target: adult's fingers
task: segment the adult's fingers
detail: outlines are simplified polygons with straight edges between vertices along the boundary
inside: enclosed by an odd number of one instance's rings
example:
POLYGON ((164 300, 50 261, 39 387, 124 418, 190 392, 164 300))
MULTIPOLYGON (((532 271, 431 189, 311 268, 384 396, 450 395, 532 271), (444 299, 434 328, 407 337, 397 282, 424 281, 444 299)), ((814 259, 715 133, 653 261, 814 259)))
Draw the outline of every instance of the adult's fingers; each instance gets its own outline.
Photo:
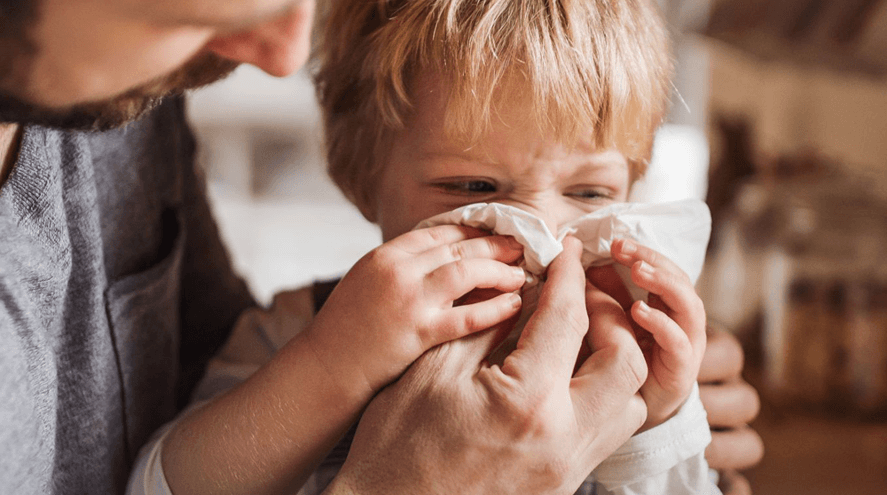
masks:
POLYGON ((698 379, 700 383, 728 381, 734 381, 740 378, 743 367, 744 357, 743 350, 736 337, 726 331, 709 327, 707 334, 707 344, 706 351, 703 357, 698 379))
POLYGON ((758 415, 760 408, 760 401, 756 390, 744 381, 722 383, 717 385, 700 384, 700 396, 707 412, 710 425, 714 428, 730 428, 744 425, 752 421, 758 415))
POLYGON ((575 238, 567 237, 564 241, 564 249, 549 267, 547 281, 542 289, 536 311, 529 320, 520 337, 516 348, 506 360, 502 368, 503 372, 521 379, 528 383, 534 381, 539 387, 549 387, 560 377, 567 381, 571 377, 576 357, 588 327, 588 316, 585 309, 584 292, 586 281, 580 261, 581 245, 575 238))
POLYGON ((734 470, 726 470, 719 473, 719 481, 718 486, 724 495, 752 495, 752 492, 750 484, 746 478, 734 470))
POLYGON ((585 303, 589 319, 589 329, 587 340, 593 353, 611 346, 616 346, 632 344, 636 344, 635 334, 630 320, 619 302, 589 282, 587 283, 585 297, 585 303))
POLYGON ((589 318, 589 330, 586 340, 591 350, 591 356, 581 363, 571 383, 572 397, 582 406, 577 408, 584 425, 592 427, 604 417, 614 414, 623 414, 619 424, 624 427, 631 426, 634 431, 642 425, 646 417, 646 406, 636 394, 647 378, 647 368, 645 358, 635 339, 631 324, 625 312, 616 300, 588 282, 586 288, 586 305, 589 318))
POLYGON ((519 314, 489 328, 446 343, 445 346, 450 348, 448 352, 452 357, 448 360, 452 366, 456 366, 463 373, 472 374, 485 364, 487 359, 512 331, 519 317, 519 314))
POLYGON ((712 441, 706 449, 705 456, 709 466, 715 469, 732 469, 741 470, 749 468, 759 463, 764 454, 764 446, 761 438, 751 427, 744 427, 712 432, 712 441))

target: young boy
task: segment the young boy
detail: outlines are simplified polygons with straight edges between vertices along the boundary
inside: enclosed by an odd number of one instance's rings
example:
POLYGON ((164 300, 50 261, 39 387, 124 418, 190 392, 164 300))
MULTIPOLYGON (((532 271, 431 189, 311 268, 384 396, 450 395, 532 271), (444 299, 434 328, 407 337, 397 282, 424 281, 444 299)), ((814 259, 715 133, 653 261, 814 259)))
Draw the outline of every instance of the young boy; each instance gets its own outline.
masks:
MULTIPOLYGON (((331 177, 367 219, 380 225, 385 242, 412 230, 425 219, 473 203, 498 203, 518 207, 543 221, 550 232, 586 214, 627 200, 630 185, 643 174, 651 152, 653 137, 668 105, 671 66, 666 32, 652 0, 514 1, 433 0, 391 1, 341 0, 331 5, 316 78, 323 112, 331 177)), ((705 313, 689 278, 673 263, 647 248, 628 241, 613 242, 612 259, 631 270, 633 283, 651 294, 648 302, 629 303, 624 292, 620 297, 636 325, 649 362, 650 376, 641 391, 648 408, 648 419, 641 431, 652 430, 621 454, 622 466, 601 466, 579 493, 709 493, 718 490, 706 479, 703 455, 708 427, 694 388, 705 344, 705 313), (670 448, 667 461, 651 452, 670 448)), ((347 436, 316 474, 306 491, 320 491, 334 474, 347 452, 347 436)))
MULTIPOLYGON (((471 203, 486 202, 513 206, 542 220, 552 232, 578 217, 626 200, 630 186, 644 172, 654 134, 668 103, 670 65, 666 33, 651 0, 338 0, 330 4, 317 81, 324 116, 331 176, 368 219, 380 225, 385 243, 410 251, 419 236, 408 234, 420 221, 471 203)), ((631 302, 622 284, 604 272, 590 271, 590 278, 628 307, 648 356, 649 378, 641 390, 649 414, 641 432, 602 464, 581 488, 579 493, 717 493, 708 479, 703 453, 710 432, 694 385, 705 343, 705 313, 688 277, 672 262, 637 242, 615 241, 611 253, 616 262, 631 269, 633 283, 652 294, 648 301, 631 302)), ((270 379, 277 370, 255 373, 257 365, 300 338, 329 355, 312 358, 344 369, 363 393, 350 395, 328 390, 337 417, 305 425, 318 430, 314 437, 299 438, 299 448, 306 451, 293 478, 300 481, 315 452, 329 448, 347 427, 338 424, 405 369, 430 343, 398 330, 397 302, 379 297, 352 301, 346 293, 362 281, 346 275, 336 292, 321 284, 276 298, 273 310, 248 312, 211 365, 195 396, 209 399, 241 380, 270 379), (344 329, 324 337, 308 327, 330 318, 319 310, 329 296, 329 304, 350 304, 366 324, 356 336, 344 329)), ((436 287, 438 301, 424 294, 432 314, 448 313, 441 326, 416 330, 442 342, 498 323, 516 314, 521 300, 513 295, 523 284, 523 271, 505 264, 518 262, 523 250, 499 245, 496 259, 471 259, 462 266, 479 274, 470 288, 454 286, 443 267, 424 276, 436 287), (458 318, 474 322, 467 328, 446 331, 458 318), (476 287, 490 287, 492 294, 463 294, 476 287), (502 301, 517 301, 511 312, 503 310, 502 301)), ((302 493, 321 492, 343 463, 351 436, 350 432, 308 481, 302 493)), ((158 469, 162 439, 148 450, 144 470, 158 469)), ((421 247, 431 255, 460 244, 421 247)), ((234 432, 230 434, 274 434, 268 431, 234 432)), ((321 328, 336 329, 337 325, 324 321, 321 328)))

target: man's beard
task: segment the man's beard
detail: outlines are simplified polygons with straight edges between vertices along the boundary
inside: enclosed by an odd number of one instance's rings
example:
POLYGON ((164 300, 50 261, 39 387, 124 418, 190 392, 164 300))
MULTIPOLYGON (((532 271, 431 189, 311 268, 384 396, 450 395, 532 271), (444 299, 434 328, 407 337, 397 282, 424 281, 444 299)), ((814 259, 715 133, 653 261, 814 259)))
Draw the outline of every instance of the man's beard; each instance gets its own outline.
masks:
POLYGON ((185 90, 197 88, 219 80, 230 74, 240 64, 209 53, 205 53, 193 58, 182 67, 171 73, 106 100, 74 105, 62 109, 49 108, 27 102, 17 97, 0 93, 0 122, 15 123, 26 125, 38 125, 63 129, 101 131, 119 127, 140 117, 155 107, 166 97, 183 94, 185 90))

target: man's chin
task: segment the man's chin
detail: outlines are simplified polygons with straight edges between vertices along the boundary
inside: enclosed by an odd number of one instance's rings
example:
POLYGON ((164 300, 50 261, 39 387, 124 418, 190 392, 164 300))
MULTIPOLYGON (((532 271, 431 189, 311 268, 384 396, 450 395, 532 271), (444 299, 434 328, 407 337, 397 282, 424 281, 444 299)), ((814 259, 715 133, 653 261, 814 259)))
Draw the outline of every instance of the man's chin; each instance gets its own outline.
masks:
POLYGON ((154 108, 165 98, 182 94, 187 90, 201 87, 226 77, 237 67, 237 63, 211 55, 204 55, 194 59, 173 73, 103 101, 79 104, 63 108, 50 108, 30 103, 13 95, 0 94, 0 123, 16 123, 24 125, 36 125, 67 130, 101 131, 117 128, 140 118, 154 108))
POLYGON ((116 128, 138 119, 157 105, 163 97, 144 97, 140 99, 131 98, 74 106, 63 109, 55 109, 42 107, 31 104, 10 96, 0 95, 0 122, 15 123, 26 125, 36 125, 67 130, 77 130, 100 131, 116 128))

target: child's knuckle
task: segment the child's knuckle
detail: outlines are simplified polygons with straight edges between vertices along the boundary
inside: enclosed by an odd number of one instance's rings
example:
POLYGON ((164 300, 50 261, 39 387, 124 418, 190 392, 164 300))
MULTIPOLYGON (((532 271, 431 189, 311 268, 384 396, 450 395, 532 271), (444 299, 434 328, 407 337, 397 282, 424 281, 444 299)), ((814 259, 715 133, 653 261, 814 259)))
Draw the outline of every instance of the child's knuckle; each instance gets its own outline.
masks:
POLYGON ((456 284, 463 280, 467 279, 471 273, 467 263, 463 260, 460 259, 449 264, 447 274, 447 282, 450 284, 456 284))
POLYGON ((446 237, 444 234, 444 229, 439 226, 434 228, 425 229, 426 234, 429 236, 434 243, 438 243, 446 241, 446 237))
POLYGON ((450 255, 453 260, 462 260, 467 258, 468 256, 467 248, 465 244, 460 242, 449 244, 449 249, 450 255))

